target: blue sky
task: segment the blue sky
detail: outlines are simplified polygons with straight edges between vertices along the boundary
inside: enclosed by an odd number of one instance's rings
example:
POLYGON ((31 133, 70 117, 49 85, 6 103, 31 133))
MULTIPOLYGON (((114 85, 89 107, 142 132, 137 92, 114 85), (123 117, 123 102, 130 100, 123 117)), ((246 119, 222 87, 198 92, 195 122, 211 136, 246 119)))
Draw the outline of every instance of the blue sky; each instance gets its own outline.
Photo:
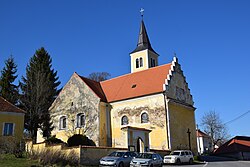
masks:
MULTIPOLYGON (((74 72, 87 77, 91 72, 108 72, 114 77, 125 74, 130 72, 130 58, 129 54, 136 46, 141 18, 139 10, 144 7, 144 20, 152 46, 156 52, 160 54, 159 63, 163 64, 171 62, 175 51, 185 75, 195 102, 196 112, 196 121, 199 125, 203 113, 214 109, 225 123, 250 110, 250 9, 250 1, 246 0, 164 0, 160 1, 136 0, 113 1, 109 0, 81 0, 70 1, 60 0, 39 0, 9 1, 0 0, 0 69, 4 68, 4 62, 12 53, 18 66, 18 79, 25 74, 26 65, 37 49, 44 47, 53 58, 53 68, 58 71, 58 75, 63 87, 74 72)), ((241 118, 227 125, 231 135, 250 135, 249 127, 250 113, 241 118)))

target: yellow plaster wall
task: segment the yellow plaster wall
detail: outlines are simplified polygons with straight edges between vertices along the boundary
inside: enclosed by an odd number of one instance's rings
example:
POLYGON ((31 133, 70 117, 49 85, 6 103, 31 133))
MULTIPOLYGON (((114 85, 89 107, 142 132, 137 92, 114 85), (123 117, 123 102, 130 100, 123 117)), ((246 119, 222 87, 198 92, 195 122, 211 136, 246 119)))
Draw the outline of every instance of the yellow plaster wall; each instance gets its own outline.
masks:
POLYGON ((131 72, 135 72, 147 69, 150 67, 150 58, 154 58, 155 60, 155 65, 158 66, 158 55, 147 49, 146 50, 140 51, 133 53, 129 56, 131 56, 131 72), (143 66, 138 68, 136 68, 136 59, 142 57, 143 59, 143 66))
POLYGON ((155 60, 155 65, 158 66, 158 55, 149 50, 148 63, 149 68, 150 66, 150 58, 156 59, 155 60))
POLYGON ((189 127, 191 134, 190 133, 191 146, 192 149, 196 154, 197 150, 195 126, 195 123, 194 108, 190 108, 174 102, 169 102, 168 107, 169 107, 170 119, 170 126, 171 144, 172 150, 179 149, 189 149, 188 134, 187 132, 189 127))
POLYGON ((131 72, 135 72, 143 70, 148 69, 148 50, 145 50, 141 51, 134 53, 130 55, 131 57, 131 72), (142 67, 136 68, 136 59, 139 58, 142 57, 143 59, 143 65, 142 67))
POLYGON ((43 143, 32 144, 32 142, 26 142, 26 148, 29 148, 25 151, 28 151, 30 153, 34 153, 51 152, 60 152, 60 154, 65 154, 63 155, 67 156, 74 154, 79 160, 80 156, 80 151, 81 147, 65 147, 61 144, 51 145, 47 145, 47 144, 43 142, 43 143))
POLYGON ((106 109, 106 103, 100 103, 100 111, 99 115, 100 123, 99 121, 100 125, 100 141, 99 145, 102 146, 106 146, 107 144, 107 127, 106 129, 107 124, 106 109))
POLYGON ((145 97, 128 100, 120 102, 112 103, 111 117, 112 131, 112 147, 127 147, 127 142, 126 138, 127 136, 126 131, 120 129, 125 125, 121 125, 121 119, 123 115, 128 116, 129 124, 125 126, 129 126, 148 129, 153 130, 149 134, 149 140, 150 148, 155 149, 159 149, 168 150, 167 142, 168 144, 167 138, 166 117, 164 105, 164 97, 161 93, 156 95, 153 95, 145 97), (149 123, 141 123, 141 115, 143 112, 147 112, 149 116, 149 123))
POLYGON ((24 114, 20 113, 4 112, 5 113, 0 113, 0 136, 2 136, 3 132, 3 125, 4 127, 3 123, 5 122, 6 123, 14 123, 14 137, 16 137, 16 139, 21 140, 23 138, 24 124, 24 114))

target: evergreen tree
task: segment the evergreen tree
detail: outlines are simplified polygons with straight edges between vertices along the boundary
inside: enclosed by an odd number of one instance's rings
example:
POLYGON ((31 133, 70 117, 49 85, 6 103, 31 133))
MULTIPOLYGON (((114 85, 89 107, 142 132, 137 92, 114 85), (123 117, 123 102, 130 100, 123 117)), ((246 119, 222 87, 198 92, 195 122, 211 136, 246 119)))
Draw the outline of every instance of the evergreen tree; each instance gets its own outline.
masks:
POLYGON ((29 131, 34 142, 36 141, 37 131, 39 127, 42 130, 43 136, 47 138, 49 137, 52 130, 53 129, 49 111, 48 110, 54 100, 60 91, 56 88, 60 85, 60 81, 58 81, 57 72, 52 69, 52 60, 50 56, 46 50, 42 47, 41 49, 38 49, 30 60, 30 61, 26 68, 26 77, 22 77, 22 81, 20 85, 22 93, 21 96, 21 102, 24 108, 27 112, 25 119, 25 126, 29 131))
POLYGON ((0 95, 8 101, 15 105, 17 104, 18 96, 18 86, 14 85, 13 83, 17 77, 17 75, 15 75, 17 71, 17 66, 14 61, 14 59, 11 55, 5 62, 5 66, 1 72, 0 83, 0 95))

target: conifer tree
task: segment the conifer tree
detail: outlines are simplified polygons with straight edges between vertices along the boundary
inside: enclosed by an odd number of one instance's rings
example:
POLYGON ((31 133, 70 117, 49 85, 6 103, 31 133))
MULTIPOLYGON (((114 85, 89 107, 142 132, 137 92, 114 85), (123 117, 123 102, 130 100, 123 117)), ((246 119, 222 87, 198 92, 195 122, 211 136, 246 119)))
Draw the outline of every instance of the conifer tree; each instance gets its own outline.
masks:
POLYGON ((30 60, 30 61, 26 68, 26 77, 23 76, 20 85, 22 93, 21 94, 21 102, 24 108, 27 112, 25 116, 25 126, 27 130, 31 133, 31 136, 34 142, 36 142, 37 131, 39 127, 43 132, 43 137, 48 138, 52 130, 53 129, 49 111, 48 110, 54 100, 60 91, 56 88, 60 85, 60 81, 58 81, 57 72, 52 69, 52 60, 50 56, 46 50, 42 47, 43 48, 38 49, 30 60))
POLYGON ((17 66, 14 61, 14 59, 11 55, 5 62, 5 66, 1 72, 0 83, 0 95, 8 101, 15 105, 17 104, 18 98, 18 86, 17 86, 14 84, 13 83, 17 77, 16 73, 17 71, 17 66))

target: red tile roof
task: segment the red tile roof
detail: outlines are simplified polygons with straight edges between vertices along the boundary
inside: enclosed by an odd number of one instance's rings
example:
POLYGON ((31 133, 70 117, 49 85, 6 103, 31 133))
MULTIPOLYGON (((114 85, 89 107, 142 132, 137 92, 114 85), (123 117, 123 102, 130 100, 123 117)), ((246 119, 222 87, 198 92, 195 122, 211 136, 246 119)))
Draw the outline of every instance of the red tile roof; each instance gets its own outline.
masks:
POLYGON ((93 91, 103 102, 111 102, 123 100, 148 95, 159 93, 163 92, 163 84, 164 84, 168 74, 171 69, 171 63, 151 68, 137 72, 132 73, 120 76, 115 78, 100 82, 97 82, 87 78, 78 75, 93 91))
POLYGON ((102 100, 100 101, 107 102, 105 95, 101 87, 100 82, 97 82, 93 80, 80 76, 79 76, 89 87, 89 88, 93 90, 93 92, 102 100))
POLYGON ((22 113, 26 113, 25 111, 15 106, 2 97, 0 95, 0 112, 9 112, 22 113))
POLYGON ((197 137, 210 137, 208 135, 200 130, 196 130, 197 137))
POLYGON ((250 152, 250 137, 242 136, 237 136, 233 138, 218 148, 215 152, 215 154, 223 154, 239 152, 250 152))
POLYGON ((121 100, 148 95, 163 92, 163 85, 167 76, 169 73, 172 64, 171 63, 151 68, 141 71, 132 73, 117 77, 109 80, 103 81, 100 83, 108 102, 120 101, 121 100))

